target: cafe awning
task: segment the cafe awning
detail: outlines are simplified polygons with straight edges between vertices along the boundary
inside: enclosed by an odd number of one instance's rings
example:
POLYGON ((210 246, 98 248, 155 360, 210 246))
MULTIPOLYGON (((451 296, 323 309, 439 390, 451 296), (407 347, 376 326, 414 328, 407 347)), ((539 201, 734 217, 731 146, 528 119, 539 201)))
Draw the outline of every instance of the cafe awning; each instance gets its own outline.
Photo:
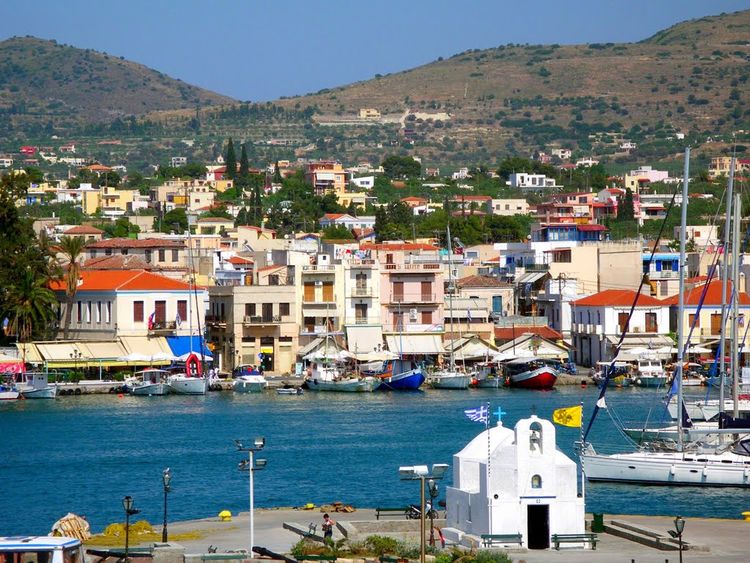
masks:
POLYGON ((348 350, 354 354, 362 354, 373 351, 383 344, 382 325, 355 325, 353 326, 346 326, 346 331, 348 350))
POLYGON ((389 350, 400 355, 437 355, 444 353, 441 334, 396 334, 396 335, 386 335, 386 342, 389 350))

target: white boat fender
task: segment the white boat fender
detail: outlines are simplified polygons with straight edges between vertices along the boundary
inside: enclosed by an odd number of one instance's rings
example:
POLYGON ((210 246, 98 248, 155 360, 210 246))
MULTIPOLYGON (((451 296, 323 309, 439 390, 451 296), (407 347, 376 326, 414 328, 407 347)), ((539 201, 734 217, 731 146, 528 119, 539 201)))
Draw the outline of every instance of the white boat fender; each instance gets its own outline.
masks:
POLYGON ((670 468, 670 475, 674 476, 676 472, 676 468, 675 464, 672 464, 670 468))

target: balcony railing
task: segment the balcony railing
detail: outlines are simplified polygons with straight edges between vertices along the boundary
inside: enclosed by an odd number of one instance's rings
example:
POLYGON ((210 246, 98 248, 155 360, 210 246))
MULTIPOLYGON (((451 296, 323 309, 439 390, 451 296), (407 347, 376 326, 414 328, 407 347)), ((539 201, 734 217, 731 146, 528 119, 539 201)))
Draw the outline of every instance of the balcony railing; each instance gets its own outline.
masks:
POLYGON ((436 294, 422 293, 424 294, 396 294, 391 296, 390 303, 433 303, 437 302, 437 298, 436 294))
POLYGON ((208 324, 215 324, 226 323, 226 322, 225 318, 219 315, 206 315, 205 318, 205 322, 208 324))
POLYGON ((403 263, 399 264, 384 264, 383 269, 387 271, 397 271, 417 273, 426 271, 433 272, 441 270, 441 264, 432 262, 433 263, 411 264, 407 264, 403 263))
POLYGON ((244 316, 243 324, 248 324, 256 325, 260 324, 270 324, 277 323, 281 322, 281 316, 277 315, 270 315, 268 316, 244 316))
POLYGON ((157 333, 172 332, 177 329, 175 321, 157 321, 152 323, 148 330, 149 333, 157 333))
POLYGON ((351 289, 351 297, 372 297, 374 293, 373 288, 369 287, 355 287, 351 289))
POLYGON ((335 266, 329 264, 327 265, 303 265, 302 268, 303 273, 329 272, 335 272, 335 266))
POLYGON ((304 304, 309 305, 326 305, 335 306, 336 302, 333 297, 327 298, 315 296, 303 296, 302 300, 304 304))

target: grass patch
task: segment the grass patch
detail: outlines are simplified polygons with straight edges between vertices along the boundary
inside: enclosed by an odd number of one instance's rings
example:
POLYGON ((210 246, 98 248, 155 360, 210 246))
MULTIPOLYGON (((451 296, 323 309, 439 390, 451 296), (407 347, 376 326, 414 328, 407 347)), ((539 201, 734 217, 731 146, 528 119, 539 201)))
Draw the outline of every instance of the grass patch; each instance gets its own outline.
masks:
MULTIPOLYGON (((114 523, 107 526, 103 533, 95 535, 84 542, 86 546, 93 547, 124 547, 125 543, 125 525, 121 523, 114 523)), ((129 544, 133 546, 145 543, 161 542, 161 533, 154 531, 153 527, 146 520, 140 520, 130 525, 129 536, 129 544)), ((171 541, 197 540, 205 536, 203 533, 196 531, 190 531, 179 533, 170 533, 169 537, 171 541)))

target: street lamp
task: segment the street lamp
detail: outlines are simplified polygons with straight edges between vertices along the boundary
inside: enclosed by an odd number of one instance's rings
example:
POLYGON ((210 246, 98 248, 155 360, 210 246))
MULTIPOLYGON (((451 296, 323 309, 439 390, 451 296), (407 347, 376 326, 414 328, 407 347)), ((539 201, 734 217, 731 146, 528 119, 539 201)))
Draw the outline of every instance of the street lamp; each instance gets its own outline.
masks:
POLYGON ((170 487, 171 478, 172 478, 170 469, 168 468, 163 471, 162 477, 164 496, 163 526, 162 531, 162 542, 164 543, 168 542, 167 515, 167 506, 168 494, 171 490, 170 487))
MULTIPOLYGON (((433 464, 431 472, 427 465, 409 466, 398 467, 401 480, 420 480, 420 563, 425 563, 425 484, 426 480, 431 481, 430 490, 431 499, 434 491, 437 497, 437 487, 434 481, 442 478, 448 470, 448 464, 433 464)), ((432 541, 434 545, 434 535, 432 541)))
POLYGON ((125 511, 126 518, 125 531, 125 554, 124 559, 125 563, 128 563, 129 537, 129 526, 130 516, 140 513, 140 510, 133 508, 133 500, 131 496, 125 496, 123 499, 122 504, 125 511))
POLYGON ((669 530, 670 537, 678 539, 679 549, 679 562, 682 563, 683 542, 682 537, 685 525, 685 520, 681 516, 677 516, 674 520, 675 530, 669 530))
POLYGON ((77 373, 77 366, 78 362, 83 356, 83 354, 77 349, 70 353, 70 358, 73 360, 74 364, 74 372, 77 373))
POLYGON ((429 546, 435 546, 434 527, 434 520, 436 512, 435 507, 435 500, 439 494, 439 489, 437 484, 434 479, 429 479, 427 482, 427 487, 430 498, 429 507, 430 529, 429 546))
POLYGON ((252 555, 254 543, 254 471, 263 469, 267 465, 267 460, 263 459, 254 459, 254 453, 263 449, 265 445, 265 437, 256 437, 253 442, 252 446, 244 446, 241 440, 234 440, 238 451, 248 452, 248 459, 241 461, 238 465, 239 471, 248 471, 249 475, 249 496, 250 518, 250 554, 252 555))

